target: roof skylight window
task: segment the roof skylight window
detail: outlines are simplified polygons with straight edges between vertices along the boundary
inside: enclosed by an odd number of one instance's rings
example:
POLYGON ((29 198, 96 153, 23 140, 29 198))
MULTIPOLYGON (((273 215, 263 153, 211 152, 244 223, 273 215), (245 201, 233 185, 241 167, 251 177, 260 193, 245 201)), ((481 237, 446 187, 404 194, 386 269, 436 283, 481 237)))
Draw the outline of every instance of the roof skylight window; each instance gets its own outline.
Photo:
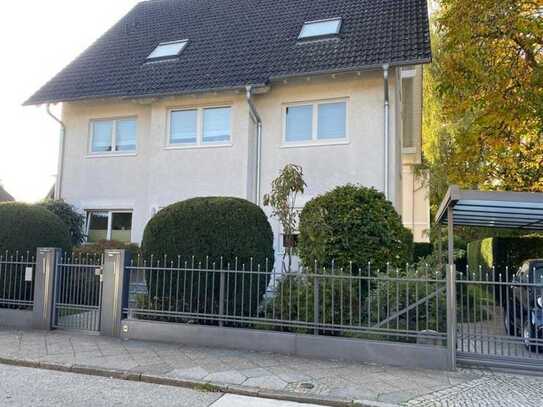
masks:
POLYGON ((299 35, 299 39, 304 39, 318 37, 335 35, 339 34, 341 28, 342 18, 334 18, 332 19, 305 22, 299 35))
POLYGON ((186 46, 189 40, 179 40, 181 41, 164 42, 159 44, 147 58, 148 60, 155 59, 162 59, 176 57, 181 53, 186 46))

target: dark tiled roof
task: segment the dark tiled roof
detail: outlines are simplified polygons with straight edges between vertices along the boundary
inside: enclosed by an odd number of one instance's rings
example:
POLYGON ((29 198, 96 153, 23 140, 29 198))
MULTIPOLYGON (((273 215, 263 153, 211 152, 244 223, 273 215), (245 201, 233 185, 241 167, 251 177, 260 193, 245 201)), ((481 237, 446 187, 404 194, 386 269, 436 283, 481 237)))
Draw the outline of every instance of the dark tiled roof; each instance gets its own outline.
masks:
POLYGON ((136 97, 166 95, 186 92, 241 87, 248 84, 264 85, 274 78, 315 73, 366 69, 387 63, 400 64, 428 62, 431 57, 426 0, 152 0, 139 4, 81 55, 28 100, 25 104, 32 104, 104 97, 136 97), (341 16, 343 21, 338 38, 300 42, 297 38, 304 21, 323 19, 341 16), (146 63, 146 58, 158 43, 189 38, 190 42, 178 60, 146 63))
POLYGON ((4 202, 15 201, 15 200, 0 184, 0 202, 4 202))

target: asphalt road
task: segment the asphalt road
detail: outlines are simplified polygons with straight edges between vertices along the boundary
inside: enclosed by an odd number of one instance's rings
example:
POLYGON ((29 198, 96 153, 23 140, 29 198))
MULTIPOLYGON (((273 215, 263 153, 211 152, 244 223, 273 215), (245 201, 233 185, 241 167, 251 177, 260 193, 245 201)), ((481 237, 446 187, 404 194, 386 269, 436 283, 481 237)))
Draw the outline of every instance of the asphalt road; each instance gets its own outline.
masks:
POLYGON ((267 400, 231 395, 224 395, 217 393, 209 393, 174 387, 104 378, 71 373, 4 365, 0 365, 0 407, 48 407, 59 406, 84 407, 119 406, 142 407, 159 406, 163 407, 178 406, 204 407, 314 407, 311 405, 267 400))

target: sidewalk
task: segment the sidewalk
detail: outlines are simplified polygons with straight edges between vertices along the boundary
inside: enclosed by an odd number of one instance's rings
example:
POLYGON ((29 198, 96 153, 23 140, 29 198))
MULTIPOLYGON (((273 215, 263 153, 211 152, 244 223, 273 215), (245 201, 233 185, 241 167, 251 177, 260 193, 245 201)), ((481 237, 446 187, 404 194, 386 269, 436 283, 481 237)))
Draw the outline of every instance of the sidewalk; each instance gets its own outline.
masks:
POLYGON ((191 347, 180 345, 124 340, 99 336, 89 336, 59 331, 21 331, 0 327, 0 361, 99 375, 110 375, 134 380, 195 387, 205 390, 221 390, 234 393, 335 405, 343 405, 364 400, 360 405, 370 405, 375 402, 413 406, 543 406, 543 377, 520 376, 473 369, 460 369, 455 372, 405 369, 339 361, 324 361, 274 354, 191 347))

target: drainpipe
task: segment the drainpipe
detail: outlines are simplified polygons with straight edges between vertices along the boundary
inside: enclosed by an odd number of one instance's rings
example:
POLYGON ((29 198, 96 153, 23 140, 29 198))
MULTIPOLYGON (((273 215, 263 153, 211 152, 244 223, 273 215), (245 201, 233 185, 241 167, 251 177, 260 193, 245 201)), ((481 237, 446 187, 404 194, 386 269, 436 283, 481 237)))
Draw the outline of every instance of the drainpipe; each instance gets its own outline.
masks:
POLYGON ((389 199, 389 117, 390 113, 389 98, 389 64, 383 64, 384 82, 384 193, 386 198, 389 199))
POLYGON ((52 113, 50 108, 50 104, 47 104, 46 108, 47 114, 57 122, 61 127, 60 131, 59 150, 59 155, 57 169, 57 174, 55 186, 54 197, 55 200, 61 199, 61 189, 62 181, 63 165, 65 145, 65 133, 66 127, 62 120, 57 117, 52 113))
POLYGON ((251 118, 257 127, 256 142, 256 203, 259 207, 261 203, 261 169, 262 147, 262 121, 260 116, 257 111, 252 98, 252 86, 246 86, 246 99, 250 109, 250 114, 251 118))

